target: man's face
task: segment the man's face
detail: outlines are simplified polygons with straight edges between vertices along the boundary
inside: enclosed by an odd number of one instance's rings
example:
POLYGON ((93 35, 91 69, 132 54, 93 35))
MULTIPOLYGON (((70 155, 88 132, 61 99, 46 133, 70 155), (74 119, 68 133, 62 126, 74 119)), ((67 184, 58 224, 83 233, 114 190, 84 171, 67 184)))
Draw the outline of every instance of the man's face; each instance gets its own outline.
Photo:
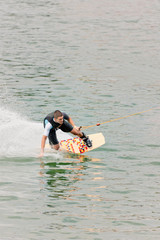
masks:
POLYGON ((56 118, 55 121, 56 122, 60 124, 63 124, 63 116, 56 118))

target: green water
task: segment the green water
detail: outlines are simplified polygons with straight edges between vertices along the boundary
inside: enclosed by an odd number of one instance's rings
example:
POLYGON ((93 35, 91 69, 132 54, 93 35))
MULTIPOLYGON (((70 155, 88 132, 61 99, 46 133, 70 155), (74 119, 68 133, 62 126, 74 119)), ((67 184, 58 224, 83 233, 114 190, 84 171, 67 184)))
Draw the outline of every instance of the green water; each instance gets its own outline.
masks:
POLYGON ((0 43, 1 47, 0 64, 0 208, 0 240, 69 240, 73 239, 102 240, 152 240, 159 239, 160 229, 159 211, 160 207, 159 201, 160 197, 159 185, 160 179, 160 115, 159 111, 160 93, 159 69, 160 61, 159 29, 160 19, 160 2, 156 0, 151 1, 143 0, 118 0, 112 1, 106 0, 98 1, 92 0, 62 1, 8 0, 1 2, 0 27, 0 43), (86 130, 87 134, 101 132, 105 135, 106 145, 83 156, 71 155, 54 152, 46 153, 42 160, 37 157, 40 151, 40 143, 43 132, 43 119, 49 112, 59 109, 68 113, 77 125, 90 125, 153 108, 157 108, 143 114, 124 119, 86 130))

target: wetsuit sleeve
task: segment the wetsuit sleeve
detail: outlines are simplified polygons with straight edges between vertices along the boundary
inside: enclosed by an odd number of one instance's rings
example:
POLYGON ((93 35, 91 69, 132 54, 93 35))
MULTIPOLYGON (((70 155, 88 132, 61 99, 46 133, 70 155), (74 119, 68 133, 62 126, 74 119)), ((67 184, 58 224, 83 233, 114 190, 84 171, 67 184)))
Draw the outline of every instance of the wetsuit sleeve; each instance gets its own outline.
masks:
POLYGON ((68 122, 69 118, 69 115, 64 112, 62 112, 64 119, 66 119, 68 122))
POLYGON ((50 131, 52 127, 52 125, 48 122, 45 127, 43 135, 46 136, 48 136, 50 131))

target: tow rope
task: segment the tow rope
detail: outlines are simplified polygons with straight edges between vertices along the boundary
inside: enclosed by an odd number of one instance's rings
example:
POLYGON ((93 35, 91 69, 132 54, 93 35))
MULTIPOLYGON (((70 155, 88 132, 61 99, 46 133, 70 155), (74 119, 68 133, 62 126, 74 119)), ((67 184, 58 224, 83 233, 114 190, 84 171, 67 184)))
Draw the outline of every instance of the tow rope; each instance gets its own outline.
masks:
POLYGON ((152 108, 147 110, 135 113, 125 116, 113 119, 103 122, 92 125, 86 126, 82 126, 79 128, 85 129, 92 128, 90 127, 100 126, 100 125, 112 122, 127 118, 133 116, 148 112, 154 109, 157 109, 157 106, 156 108, 152 108))

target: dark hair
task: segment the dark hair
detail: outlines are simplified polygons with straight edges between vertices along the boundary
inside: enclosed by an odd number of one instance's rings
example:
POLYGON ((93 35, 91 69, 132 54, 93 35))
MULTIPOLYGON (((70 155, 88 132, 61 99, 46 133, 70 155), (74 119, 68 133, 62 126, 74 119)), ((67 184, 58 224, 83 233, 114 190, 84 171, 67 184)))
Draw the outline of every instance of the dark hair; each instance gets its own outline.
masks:
POLYGON ((58 110, 57 109, 54 113, 54 118, 57 119, 59 117, 63 116, 62 112, 58 110))

